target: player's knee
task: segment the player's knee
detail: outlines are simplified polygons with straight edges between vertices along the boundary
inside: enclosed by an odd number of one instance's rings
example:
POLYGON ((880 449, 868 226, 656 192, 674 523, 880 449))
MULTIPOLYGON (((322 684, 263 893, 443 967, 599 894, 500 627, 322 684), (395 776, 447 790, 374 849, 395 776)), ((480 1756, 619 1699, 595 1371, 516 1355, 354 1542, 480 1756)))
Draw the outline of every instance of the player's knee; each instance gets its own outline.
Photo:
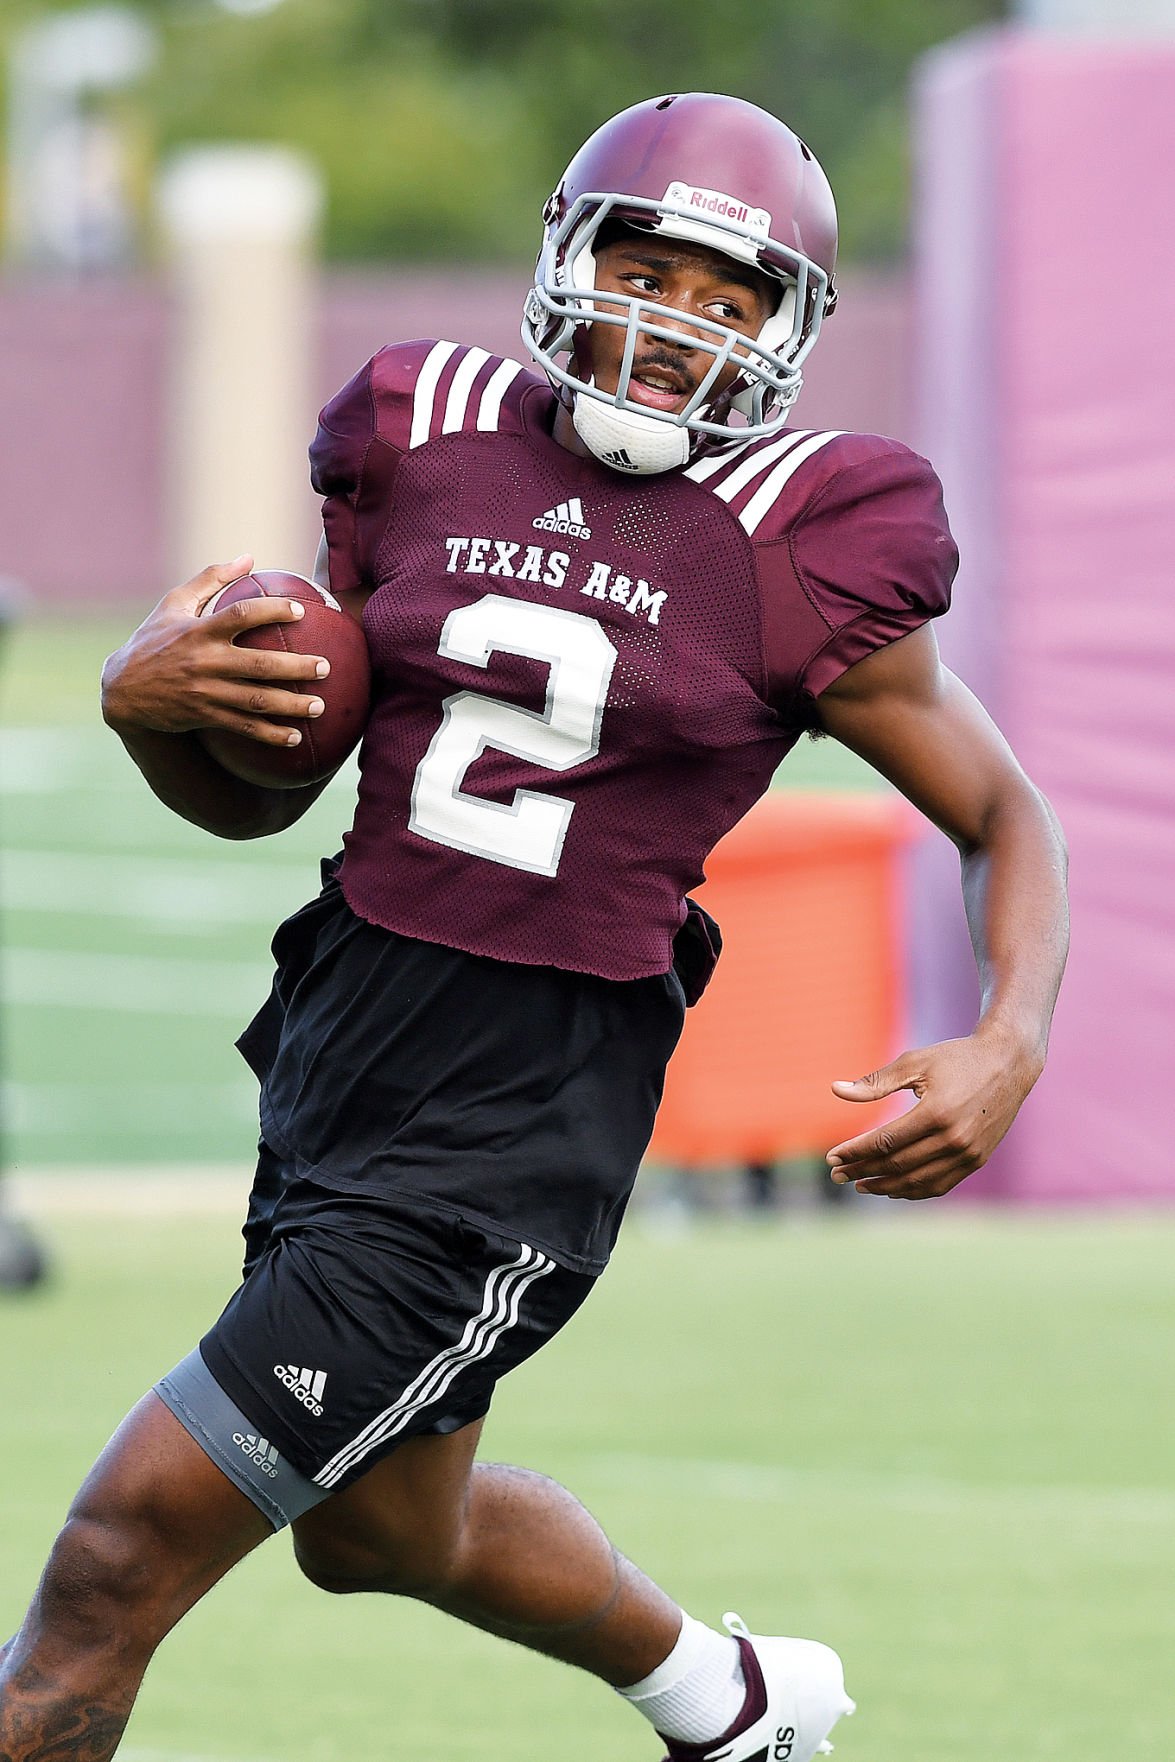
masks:
POLYGON ((124 1646, 150 1642, 159 1624, 159 1609, 166 1592, 159 1560, 148 1529, 125 1520, 73 1512, 56 1539, 38 1594, 42 1619, 58 1633, 68 1633, 75 1645, 124 1646))
POLYGON ((380 1589, 378 1575, 356 1569, 354 1563, 340 1560, 294 1542, 295 1560, 304 1577, 318 1589, 334 1595, 343 1595, 380 1589))
POLYGON ((319 1537, 312 1539, 294 1536, 295 1559, 304 1576, 318 1588, 335 1595, 380 1592, 427 1600, 439 1594, 450 1580, 456 1555, 456 1540, 445 1532, 434 1531, 380 1539, 378 1544, 370 1545, 319 1537))

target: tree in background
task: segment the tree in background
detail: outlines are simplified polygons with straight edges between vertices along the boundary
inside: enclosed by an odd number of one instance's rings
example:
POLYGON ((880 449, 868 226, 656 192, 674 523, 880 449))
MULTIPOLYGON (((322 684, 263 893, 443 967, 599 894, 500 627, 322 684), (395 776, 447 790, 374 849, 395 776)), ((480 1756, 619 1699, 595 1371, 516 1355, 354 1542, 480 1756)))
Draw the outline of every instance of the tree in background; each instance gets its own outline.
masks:
MULTIPOLYGON (((148 129, 157 152, 185 142, 225 138, 287 141, 317 156, 331 190, 325 250, 333 260, 517 260, 534 253, 539 198, 584 136, 613 111, 654 93, 685 89, 732 91, 782 115, 812 143, 839 195, 846 254, 870 262, 896 257, 903 245, 908 190, 906 88, 910 62, 932 44, 1005 15, 1001 0, 635 0, 623 6, 601 0, 289 0, 252 13, 238 0, 143 0, 141 11, 160 26, 163 55, 148 92, 148 129)), ((28 0, 7 0, 0 44, 21 24, 50 10, 28 0)))

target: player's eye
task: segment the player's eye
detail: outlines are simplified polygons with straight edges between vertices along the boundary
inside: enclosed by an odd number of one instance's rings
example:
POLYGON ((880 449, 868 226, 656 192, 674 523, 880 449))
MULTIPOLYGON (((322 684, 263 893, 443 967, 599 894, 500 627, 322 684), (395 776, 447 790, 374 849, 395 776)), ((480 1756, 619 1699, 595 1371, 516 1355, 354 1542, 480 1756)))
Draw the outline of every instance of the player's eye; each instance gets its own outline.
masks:
POLYGON ((656 293, 659 289, 660 284, 656 277, 643 273, 634 273, 624 277, 638 292, 647 293, 656 293))

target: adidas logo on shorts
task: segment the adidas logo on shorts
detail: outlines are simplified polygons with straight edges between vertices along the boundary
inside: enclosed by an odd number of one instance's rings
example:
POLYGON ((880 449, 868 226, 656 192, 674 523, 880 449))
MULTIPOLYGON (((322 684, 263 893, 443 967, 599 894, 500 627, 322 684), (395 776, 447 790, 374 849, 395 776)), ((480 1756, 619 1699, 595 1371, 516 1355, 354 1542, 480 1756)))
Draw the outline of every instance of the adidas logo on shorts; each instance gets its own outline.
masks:
POLYGON ((317 1417, 321 1417, 324 1411, 322 1401, 327 1373, 290 1365, 278 1365, 273 1366, 274 1374, 305 1408, 317 1417))
POLYGON ((581 498, 574 497, 541 515, 532 522, 533 528, 585 539, 591 538, 591 529, 586 526, 581 498))
POLYGON ((233 1441, 243 1452, 247 1458, 251 1462, 265 1475, 270 1478, 278 1478, 278 1469, 279 1453, 276 1447, 271 1445, 267 1439, 259 1438, 252 1434, 237 1432, 233 1434, 233 1441))

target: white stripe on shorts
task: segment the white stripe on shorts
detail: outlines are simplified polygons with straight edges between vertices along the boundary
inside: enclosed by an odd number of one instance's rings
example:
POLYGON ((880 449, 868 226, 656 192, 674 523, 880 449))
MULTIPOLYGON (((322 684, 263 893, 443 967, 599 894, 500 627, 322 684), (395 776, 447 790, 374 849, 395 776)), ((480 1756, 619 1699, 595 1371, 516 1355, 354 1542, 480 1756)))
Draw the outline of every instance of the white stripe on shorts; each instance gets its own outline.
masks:
POLYGON ((522 1296, 532 1282, 554 1270, 555 1263, 538 1251, 523 1244, 518 1258, 493 1269, 487 1279, 479 1313, 470 1319, 460 1339, 433 1358, 399 1396, 313 1477, 316 1485, 332 1487, 375 1448, 397 1434, 425 1407, 442 1396, 462 1369, 489 1357, 502 1334, 516 1324, 522 1296))

